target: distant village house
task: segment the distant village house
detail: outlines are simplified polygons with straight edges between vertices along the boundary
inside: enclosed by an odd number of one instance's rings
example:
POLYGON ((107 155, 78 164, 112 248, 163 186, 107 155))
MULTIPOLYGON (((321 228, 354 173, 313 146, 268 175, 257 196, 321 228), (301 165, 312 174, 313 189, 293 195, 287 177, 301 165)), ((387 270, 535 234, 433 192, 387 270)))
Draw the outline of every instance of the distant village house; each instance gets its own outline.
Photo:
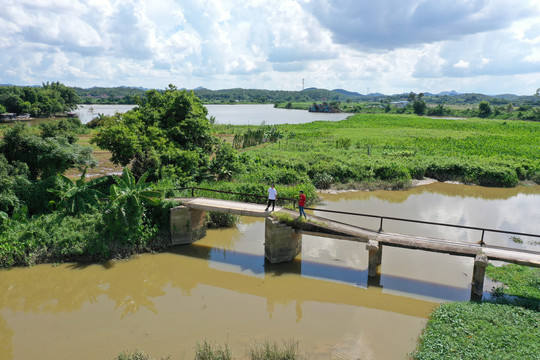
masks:
POLYGON ((397 101, 393 102, 390 102, 391 105, 397 108, 402 108, 406 107, 409 103, 408 101, 397 101))

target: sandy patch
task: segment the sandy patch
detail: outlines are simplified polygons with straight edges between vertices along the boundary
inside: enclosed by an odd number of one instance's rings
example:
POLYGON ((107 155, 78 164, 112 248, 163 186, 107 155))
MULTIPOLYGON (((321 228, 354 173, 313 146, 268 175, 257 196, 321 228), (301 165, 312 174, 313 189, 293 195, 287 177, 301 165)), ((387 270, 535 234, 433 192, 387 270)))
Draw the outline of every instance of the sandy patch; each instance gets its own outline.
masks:
POLYGON ((426 185, 438 182, 437 180, 429 178, 425 178, 421 180, 413 179, 411 182, 413 187, 419 186, 426 185))

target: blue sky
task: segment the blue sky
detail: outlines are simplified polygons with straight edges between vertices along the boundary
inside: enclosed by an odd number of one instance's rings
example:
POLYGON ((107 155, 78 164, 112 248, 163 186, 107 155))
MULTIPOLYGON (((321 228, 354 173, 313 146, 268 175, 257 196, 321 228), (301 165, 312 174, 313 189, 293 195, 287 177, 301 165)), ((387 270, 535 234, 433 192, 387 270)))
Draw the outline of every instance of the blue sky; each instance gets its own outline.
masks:
POLYGON ((331 89, 340 88, 365 94, 368 90, 388 94, 407 92, 437 92, 451 90, 489 94, 511 93, 531 96, 540 86, 540 0, 178 0, 0 0, 0 84, 33 85, 48 81, 59 81, 70 86, 136 86, 162 89, 171 83, 180 88, 204 87, 215 90, 235 87, 277 90, 301 90, 304 78, 304 86, 331 89))

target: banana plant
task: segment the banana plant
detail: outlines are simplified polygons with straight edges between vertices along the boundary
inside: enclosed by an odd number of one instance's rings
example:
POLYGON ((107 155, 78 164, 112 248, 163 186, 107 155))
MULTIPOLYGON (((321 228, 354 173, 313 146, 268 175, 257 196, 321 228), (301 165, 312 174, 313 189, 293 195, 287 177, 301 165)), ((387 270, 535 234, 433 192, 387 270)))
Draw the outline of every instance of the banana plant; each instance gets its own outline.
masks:
POLYGON ((111 214, 116 222, 122 222, 118 226, 124 225, 130 227, 140 224, 144 209, 144 204, 154 206, 159 204, 161 200, 161 192, 152 190, 152 184, 145 182, 149 172, 144 173, 136 182, 131 170, 126 167, 121 177, 114 175, 116 184, 111 185, 109 198, 110 202, 108 213, 111 214))
POLYGON ((98 205, 100 199, 106 198, 106 195, 94 188, 96 186, 108 180, 104 177, 90 180, 91 181, 86 181, 86 174, 87 168, 85 167, 79 179, 74 182, 63 175, 58 175, 59 184, 57 188, 51 188, 46 190, 58 196, 60 200, 57 205, 54 201, 49 202, 54 206, 55 205, 66 210, 70 214, 75 214, 83 212, 90 207, 98 205))

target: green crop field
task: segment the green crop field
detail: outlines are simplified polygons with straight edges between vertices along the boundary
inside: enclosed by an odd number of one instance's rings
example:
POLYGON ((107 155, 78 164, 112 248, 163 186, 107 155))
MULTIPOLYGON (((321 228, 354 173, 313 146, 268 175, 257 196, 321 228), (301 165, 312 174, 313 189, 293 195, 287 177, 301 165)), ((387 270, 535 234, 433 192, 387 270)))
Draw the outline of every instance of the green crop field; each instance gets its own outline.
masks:
MULTIPOLYGON (((257 159, 258 163, 275 170, 282 169, 295 170, 301 175, 306 175, 320 187, 316 179, 326 179, 325 185, 375 180, 404 181, 414 178, 431 177, 442 181, 453 180, 489 186, 514 186, 520 181, 540 182, 540 122, 508 121, 488 119, 436 119, 407 115, 385 114, 357 114, 345 120, 337 122, 322 121, 305 124, 275 126, 281 137, 278 141, 244 149, 248 154, 257 159)), ((241 126, 216 126, 215 131, 223 133, 242 133, 253 127, 241 126)), ((279 182, 279 173, 275 180, 279 182)))

